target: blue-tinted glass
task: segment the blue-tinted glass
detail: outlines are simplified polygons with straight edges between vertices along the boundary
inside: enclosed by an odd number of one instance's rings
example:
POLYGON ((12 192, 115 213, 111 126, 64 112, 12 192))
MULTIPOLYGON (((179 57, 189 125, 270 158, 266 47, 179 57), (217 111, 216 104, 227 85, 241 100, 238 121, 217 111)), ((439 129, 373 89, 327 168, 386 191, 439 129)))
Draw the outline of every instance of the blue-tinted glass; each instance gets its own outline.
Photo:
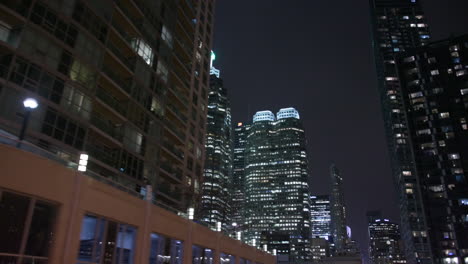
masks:
POLYGON ((92 259, 92 255, 95 238, 96 227, 97 223, 97 218, 90 216, 86 216, 83 218, 80 236, 80 245, 78 257, 78 260, 85 261, 91 261, 92 259))
POLYGON ((166 246, 166 238, 161 235, 152 233, 150 237, 151 241, 150 256, 150 264, 158 264, 163 263, 164 250, 166 246))
POLYGON ((213 251, 210 249, 204 249, 203 264, 213 264, 214 262, 213 255, 213 251))
POLYGON ((235 264, 235 256, 229 254, 221 253, 220 256, 220 264, 235 264))
POLYGON ((106 220, 102 219, 98 219, 97 222, 97 227, 95 239, 95 249, 94 258, 95 262, 100 263, 101 256, 103 245, 104 247, 103 239, 104 241, 104 235, 106 220))
POLYGON ((108 221, 107 227, 107 231, 104 244, 104 248, 103 261, 104 264, 113 264, 115 261, 116 256, 115 255, 116 242, 117 234, 117 223, 110 221, 108 221))
POLYGON ((117 255, 116 259, 120 260, 119 264, 133 264, 134 248, 136 232, 136 229, 133 227, 125 225, 120 225, 119 230, 117 236, 117 255))
POLYGON ((240 258, 240 264, 246 264, 246 260, 244 258, 240 258))
POLYGON ((192 246, 192 264, 201 264, 202 250, 200 247, 196 246, 192 246))
POLYGON ((182 264, 183 262, 183 243, 182 241, 173 239, 171 242, 172 246, 171 247, 171 264, 182 264))

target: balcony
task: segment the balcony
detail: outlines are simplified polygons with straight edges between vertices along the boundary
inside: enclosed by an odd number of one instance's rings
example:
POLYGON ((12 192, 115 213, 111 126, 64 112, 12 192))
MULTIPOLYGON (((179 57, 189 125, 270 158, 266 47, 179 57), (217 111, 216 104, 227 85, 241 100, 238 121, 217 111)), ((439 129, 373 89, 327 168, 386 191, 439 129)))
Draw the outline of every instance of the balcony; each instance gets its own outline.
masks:
POLYGON ((167 174, 176 179, 180 181, 182 181, 183 175, 183 173, 181 169, 179 168, 175 169, 166 163, 162 163, 160 166, 161 169, 167 174))
POLYGON ((120 101, 107 92, 101 87, 99 87, 96 92, 96 97, 101 101, 123 116, 124 117, 126 116, 127 108, 127 102, 121 101, 120 101))
POLYGON ((185 97, 182 94, 186 93, 180 88, 176 86, 170 86, 170 89, 169 89, 174 96, 175 97, 183 103, 183 105, 188 106, 189 104, 189 100, 185 97))
POLYGON ((184 161, 184 152, 178 148, 176 147, 171 143, 166 140, 164 140, 162 144, 165 149, 169 151, 169 152, 180 160, 184 161))
POLYGON ((132 79, 130 78, 126 78, 128 79, 123 78, 117 74, 106 65, 105 64, 102 68, 102 72, 110 79, 119 87, 130 95, 131 94, 132 84, 132 79))
POLYGON ((109 40, 107 46, 112 53, 126 66, 131 73, 135 70, 136 57, 129 57, 124 55, 124 52, 114 45, 109 40))
POLYGON ((181 132, 182 129, 175 126, 169 121, 166 121, 164 124, 167 129, 168 127, 169 131, 170 131, 177 136, 181 143, 184 143, 185 139, 185 133, 181 132))
POLYGON ((113 1, 117 4, 116 5, 122 14, 132 23, 133 27, 138 30, 142 26, 143 20, 136 17, 135 15, 131 14, 128 7, 124 6, 124 4, 122 0, 115 0, 113 1))
POLYGON ((122 142, 123 138, 123 135, 121 127, 119 127, 111 122, 111 121, 105 119, 101 117, 96 113, 92 113, 90 123, 97 128, 113 138, 119 142, 122 142))
POLYGON ((95 159, 113 168, 117 168, 118 166, 118 153, 119 151, 115 149, 111 149, 107 147, 100 146, 90 143, 88 143, 85 147, 86 151, 89 155, 90 157, 95 159))
POLYGON ((188 122, 188 118, 184 115, 174 106, 170 104, 167 104, 166 107, 176 115, 183 123, 187 123, 188 122))

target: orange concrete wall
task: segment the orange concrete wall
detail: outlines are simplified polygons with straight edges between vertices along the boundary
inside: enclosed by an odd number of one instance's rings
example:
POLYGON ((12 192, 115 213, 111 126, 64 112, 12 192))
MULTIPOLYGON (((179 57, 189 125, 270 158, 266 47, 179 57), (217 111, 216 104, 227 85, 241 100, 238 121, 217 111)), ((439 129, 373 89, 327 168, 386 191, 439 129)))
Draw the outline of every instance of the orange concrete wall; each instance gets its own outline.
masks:
POLYGON ((240 257, 264 264, 272 264, 276 262, 275 257, 264 252, 249 246, 183 218, 143 200, 109 186, 45 158, 4 145, 0 145, 0 187, 4 189, 51 202, 58 205, 58 214, 55 226, 55 240, 49 258, 49 264, 76 263, 79 244, 79 237, 82 218, 87 213, 104 217, 115 221, 132 225, 138 228, 136 242, 135 263, 148 263, 150 238, 150 233, 153 232, 184 241, 184 263, 191 263, 192 244, 210 248, 215 250, 215 264, 219 263, 219 252, 235 255, 237 264, 240 257))

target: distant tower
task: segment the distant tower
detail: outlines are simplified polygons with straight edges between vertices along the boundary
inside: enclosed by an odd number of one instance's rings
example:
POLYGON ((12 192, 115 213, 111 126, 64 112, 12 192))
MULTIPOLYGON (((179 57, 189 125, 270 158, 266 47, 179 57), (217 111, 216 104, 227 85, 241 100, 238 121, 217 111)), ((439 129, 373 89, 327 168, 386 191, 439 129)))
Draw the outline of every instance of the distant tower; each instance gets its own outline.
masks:
MULTIPOLYGON (((293 108, 280 109, 276 116, 270 111, 257 112, 254 116, 253 121, 248 133, 245 154, 245 192, 246 202, 245 223, 248 228, 246 234, 247 242, 260 246, 259 241, 284 237, 289 237, 290 248, 289 261, 295 263, 308 262, 310 258, 310 211, 305 133, 298 112, 293 108)), ((284 249, 281 240, 273 245, 279 246, 277 252, 284 249)))
MULTIPOLYGON (((210 89, 208 99, 207 130, 205 149, 206 149, 205 158, 204 178, 202 186, 202 193, 200 213, 200 220, 206 223, 213 229, 218 229, 220 224, 224 230, 230 223, 230 192, 228 191, 231 185, 232 153, 232 137, 230 103, 222 79, 219 78, 219 71, 212 68, 210 78, 210 89)), ((212 53, 212 61, 214 54, 212 53)))
POLYGON ((325 239, 331 242, 331 223, 330 200, 330 195, 318 195, 316 196, 314 195, 309 198, 311 198, 311 232, 312 238, 317 238, 317 237, 325 239))
POLYGON ((232 186, 231 197, 232 195, 231 212, 232 210, 231 217, 232 223, 238 226, 244 223, 245 190, 245 151, 247 135, 250 126, 239 122, 234 129, 233 142, 234 140, 233 149, 233 158, 232 181, 232 186))
POLYGON ((399 225, 391 222, 387 219, 375 219, 368 224, 369 238, 369 254, 372 264, 395 264, 406 263, 405 258, 401 255, 400 246, 400 236, 399 225))
POLYGON ((332 234, 333 240, 335 247, 336 252, 339 253, 344 252, 347 239, 346 215, 346 211, 344 199, 343 185, 342 187, 343 180, 338 169, 335 164, 332 164, 330 168, 330 173, 332 185, 331 198, 331 212, 332 234))

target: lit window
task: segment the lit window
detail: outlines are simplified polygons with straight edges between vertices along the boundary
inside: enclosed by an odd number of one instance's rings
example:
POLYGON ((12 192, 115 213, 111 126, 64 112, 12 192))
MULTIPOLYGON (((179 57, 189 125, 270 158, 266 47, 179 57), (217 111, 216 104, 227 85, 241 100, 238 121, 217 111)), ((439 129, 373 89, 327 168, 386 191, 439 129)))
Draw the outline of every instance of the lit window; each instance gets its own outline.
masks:
POLYGON ((169 30, 168 30, 166 26, 163 26, 162 30, 161 37, 168 45, 170 47, 172 47, 173 43, 173 39, 172 35, 169 30))
POLYGON ((143 40, 139 39, 134 39, 132 42, 132 47, 137 53, 148 65, 152 66, 154 54, 152 48, 146 43, 143 40))
POLYGON ((168 81, 168 75, 169 73, 167 68, 165 64, 160 60, 159 59, 157 66, 156 72, 160 77, 160 78, 166 82, 168 81))

